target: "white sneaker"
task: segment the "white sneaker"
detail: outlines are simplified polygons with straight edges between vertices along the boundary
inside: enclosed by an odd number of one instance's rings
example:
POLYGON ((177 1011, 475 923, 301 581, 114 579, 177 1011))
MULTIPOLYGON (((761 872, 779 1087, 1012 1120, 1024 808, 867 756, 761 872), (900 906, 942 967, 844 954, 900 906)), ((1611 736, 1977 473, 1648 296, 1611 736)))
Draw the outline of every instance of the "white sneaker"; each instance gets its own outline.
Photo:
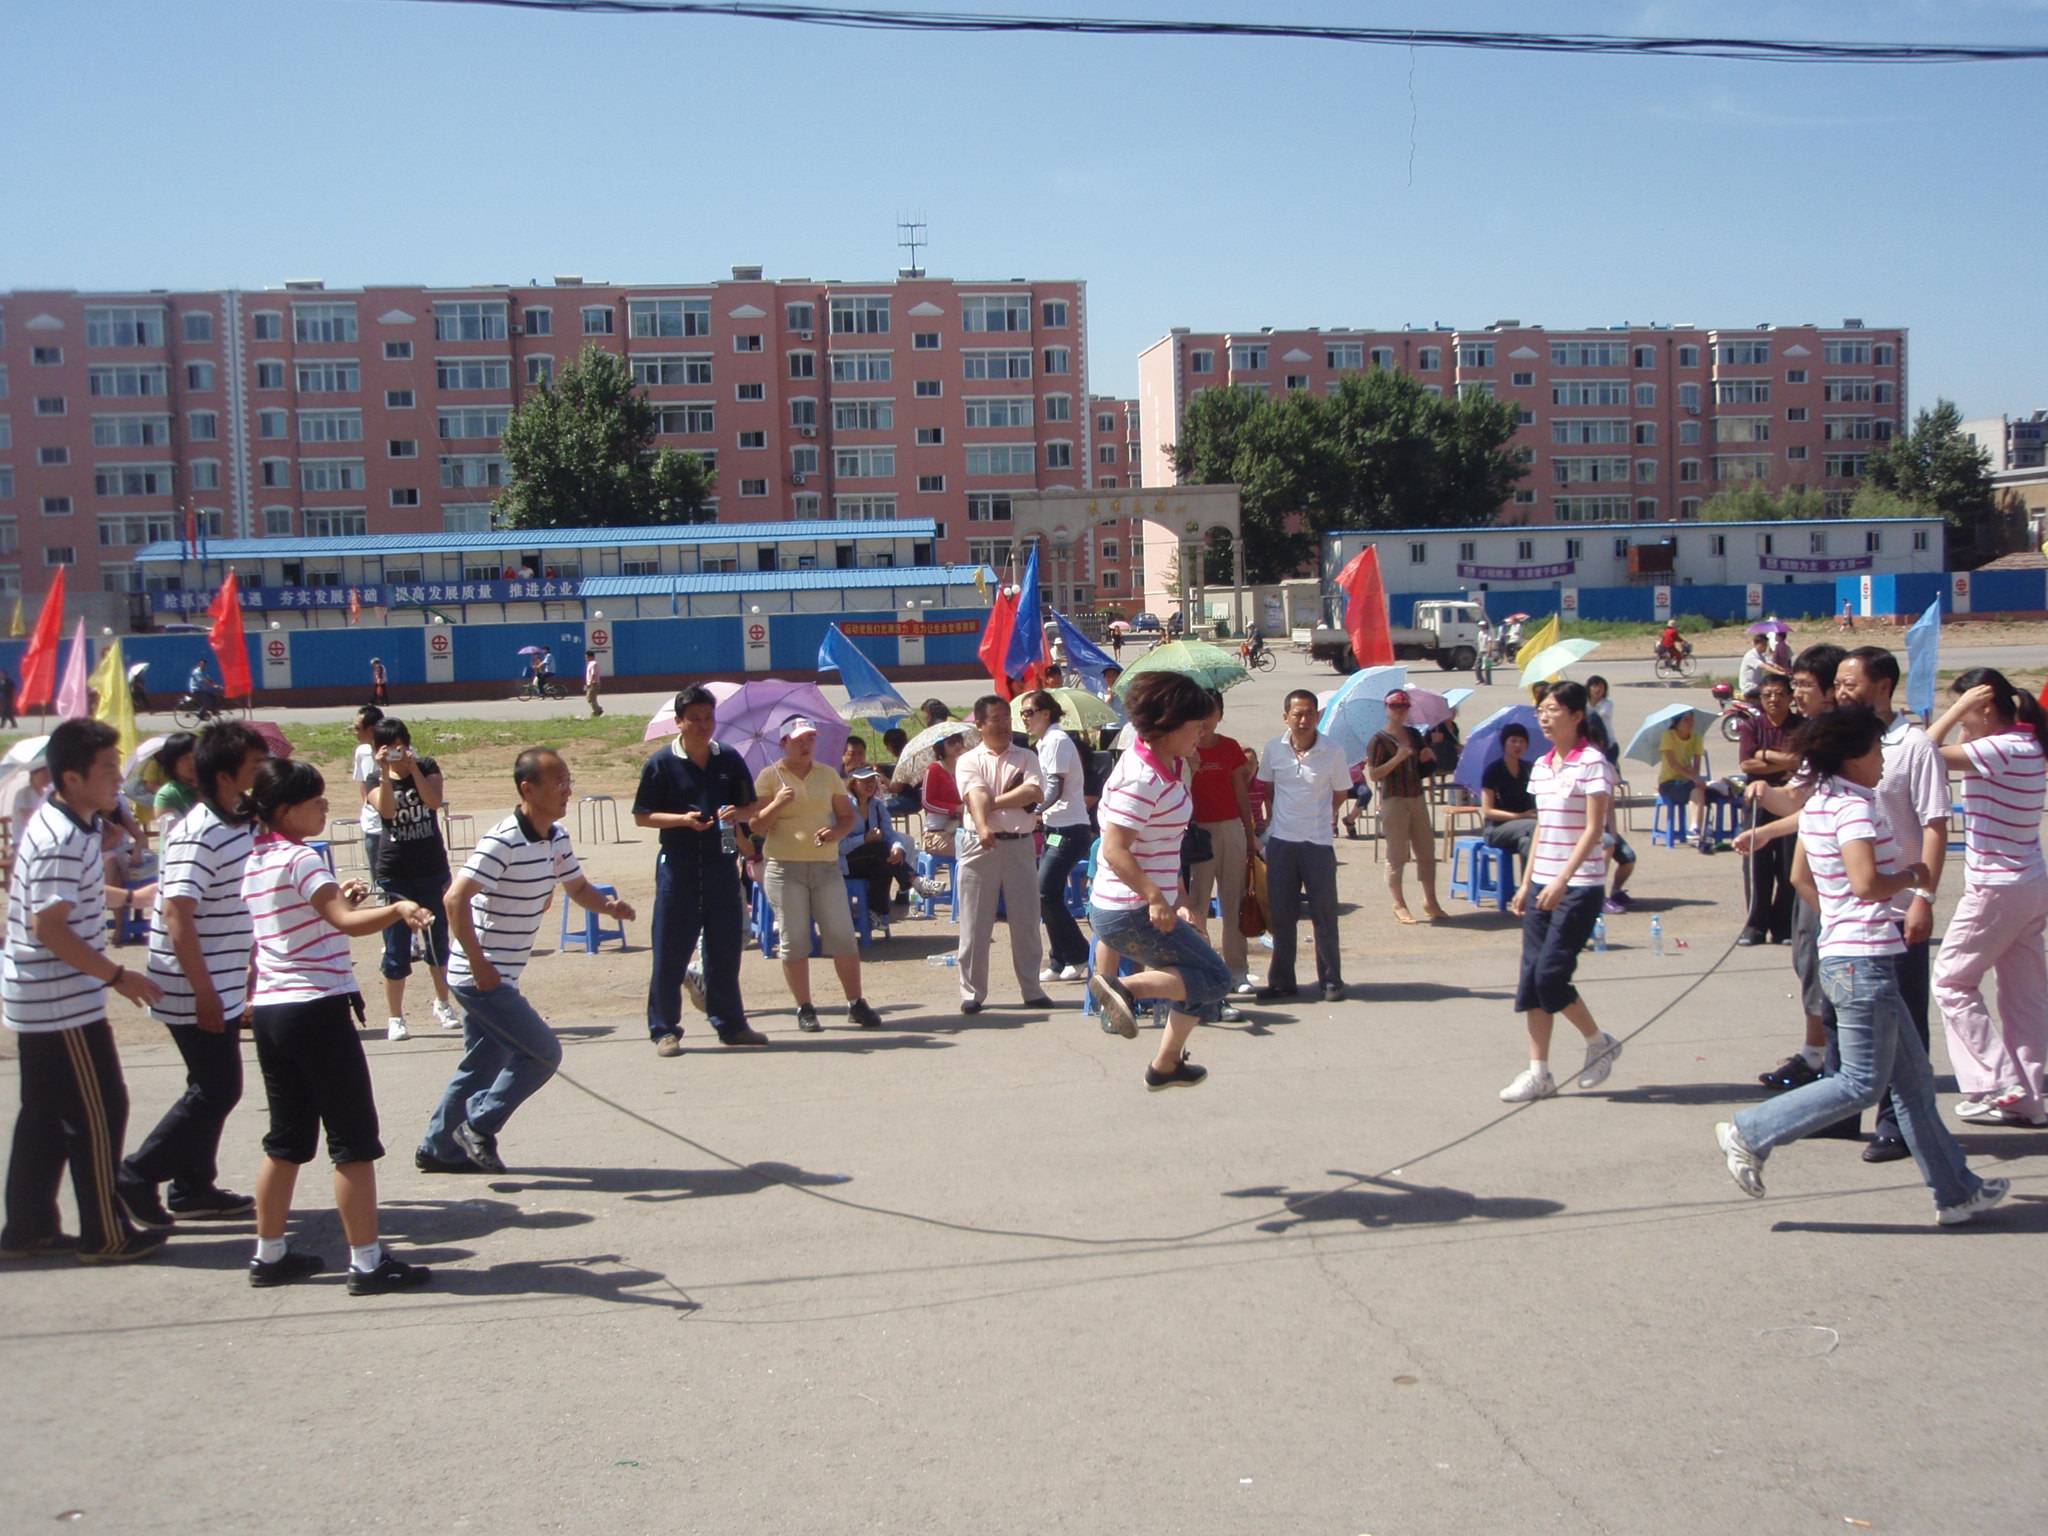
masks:
POLYGON ((1599 1031, 1587 1044, 1585 1063, 1576 1083, 1581 1090, 1596 1088, 1607 1079, 1622 1050, 1622 1044, 1606 1031, 1599 1031))
POLYGON ((1038 973, 1038 979, 1042 982, 1052 982, 1062 979, 1061 973, 1056 967, 1046 966, 1038 973))
POLYGON ((1077 965, 1069 965, 1060 970, 1057 979, 1066 982, 1078 982, 1086 980, 1088 974, 1084 967, 1077 965))
POLYGON ((694 957, 686 968, 683 979, 683 990, 692 1007, 701 1013, 709 1013, 704 974, 698 961, 694 957))
POLYGON ((437 999, 432 1006, 433 1017, 443 1030, 460 1031, 465 1027, 462 1017, 450 1004, 437 999))
POLYGON ((1259 990, 1260 984, 1257 979, 1248 975, 1233 988, 1233 994, 1250 995, 1255 994, 1259 990))
POLYGON ((1998 1205, 2010 1191, 2010 1181, 2004 1177, 1983 1180, 1979 1189, 1970 1199, 1961 1204, 1948 1207, 1937 1207, 1937 1222, 1943 1225, 1955 1225, 1970 1222, 1977 1214, 1998 1205))
MULTIPOLYGON (((1725 1156, 1728 1172, 1744 1193, 1754 1198, 1764 1197, 1763 1161, 1743 1140, 1733 1122, 1718 1122, 1715 1127, 1716 1141, 1725 1156)), ((1966 1216, 1957 1219, 1967 1220, 1966 1216)))
POLYGON ((400 1017, 393 1017, 388 1020, 387 1027, 387 1039, 393 1041, 400 1041, 410 1038, 404 1019, 400 1017))
POLYGON ((1502 1101, 1512 1103, 1527 1102, 1554 1095, 1557 1091, 1556 1083, 1547 1071, 1539 1072, 1534 1066, 1527 1068, 1505 1088, 1500 1091, 1499 1097, 1502 1101))

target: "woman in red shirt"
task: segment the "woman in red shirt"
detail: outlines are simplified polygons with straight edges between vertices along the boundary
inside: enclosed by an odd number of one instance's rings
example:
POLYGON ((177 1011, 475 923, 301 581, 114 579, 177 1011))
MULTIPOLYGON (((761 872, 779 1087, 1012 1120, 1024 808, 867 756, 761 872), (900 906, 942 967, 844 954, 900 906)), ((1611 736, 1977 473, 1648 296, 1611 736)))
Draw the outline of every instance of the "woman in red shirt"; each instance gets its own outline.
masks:
POLYGON ((1219 898, 1222 934, 1221 953, 1232 974, 1235 992, 1252 991, 1248 976, 1247 947, 1237 916, 1247 886, 1248 850, 1256 846, 1256 827, 1250 796, 1253 763, 1239 742, 1218 732, 1224 704, 1219 692, 1209 690, 1215 712, 1200 737, 1191 784, 1194 822, 1208 832, 1214 856, 1189 868, 1187 909, 1205 924, 1212 890, 1219 898))

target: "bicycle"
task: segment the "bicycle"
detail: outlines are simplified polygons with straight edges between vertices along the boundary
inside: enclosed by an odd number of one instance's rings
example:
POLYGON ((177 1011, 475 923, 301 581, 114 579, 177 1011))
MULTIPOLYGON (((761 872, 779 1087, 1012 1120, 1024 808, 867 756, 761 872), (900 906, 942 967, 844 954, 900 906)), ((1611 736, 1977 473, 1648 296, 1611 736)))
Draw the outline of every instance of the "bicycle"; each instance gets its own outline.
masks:
POLYGON ((1266 672, 1274 670, 1277 665, 1277 654, 1269 647, 1261 647, 1258 651, 1254 652, 1241 648, 1240 653, 1241 662, 1248 670, 1266 672))
POLYGON ((1658 647, 1654 665, 1654 675, 1659 680, 1681 680, 1693 676, 1696 671, 1696 666, 1689 643, 1682 643, 1680 649, 1675 652, 1665 647, 1658 647))
POLYGON ((214 720, 225 717, 226 711, 220 703, 210 698, 200 699, 187 693, 181 697, 173 711, 174 722, 180 730, 195 732, 214 720))
POLYGON ((532 700, 537 697, 545 699, 559 699, 566 696, 566 690, 561 680, 551 674, 537 681, 530 674, 521 677, 517 697, 523 701, 532 700))

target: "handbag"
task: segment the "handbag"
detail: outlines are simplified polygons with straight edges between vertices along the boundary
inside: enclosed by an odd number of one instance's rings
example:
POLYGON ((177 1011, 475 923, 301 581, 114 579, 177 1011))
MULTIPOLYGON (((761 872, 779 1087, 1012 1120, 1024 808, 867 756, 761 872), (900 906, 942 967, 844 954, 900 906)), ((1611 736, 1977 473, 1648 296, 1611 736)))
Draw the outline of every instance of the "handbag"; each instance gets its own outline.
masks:
POLYGON ((1213 838, 1208 829, 1196 823, 1190 822, 1185 830, 1180 856, 1182 869, 1186 869, 1215 859, 1213 838))
POLYGON ((1254 852, 1247 850, 1246 889, 1237 913, 1237 923, 1240 934, 1247 939, 1256 939, 1265 934, 1269 925, 1265 888, 1266 876, 1264 861, 1254 852))

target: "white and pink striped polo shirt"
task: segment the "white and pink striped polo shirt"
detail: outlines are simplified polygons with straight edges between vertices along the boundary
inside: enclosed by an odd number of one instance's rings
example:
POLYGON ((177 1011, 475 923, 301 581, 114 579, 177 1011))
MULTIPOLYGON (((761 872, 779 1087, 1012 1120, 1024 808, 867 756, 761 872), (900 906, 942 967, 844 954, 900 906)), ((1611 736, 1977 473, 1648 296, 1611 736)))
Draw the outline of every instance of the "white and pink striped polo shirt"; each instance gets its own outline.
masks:
POLYGON ((1962 743, 1969 764, 1962 785, 1966 857, 1966 884, 1987 886, 2012 885, 2043 878, 2048 872, 2041 845, 2040 825, 2048 789, 2048 758, 2033 730, 2018 730, 1982 737, 1962 743))
POLYGON ((1841 852, 1843 843, 1870 842, 1879 874, 1895 874, 1904 867, 1889 829, 1877 814, 1874 792, 1837 777, 1823 778, 1802 809, 1798 835, 1819 894, 1821 911, 1818 950, 1823 957, 1866 957, 1904 953, 1904 945, 1888 901, 1858 899, 1851 890, 1841 852))
MULTIPOLYGON (((1555 748, 1543 755, 1533 767, 1528 787, 1537 805, 1537 830, 1531 850, 1531 886, 1538 890, 1562 873, 1587 825, 1589 795, 1614 795, 1617 776, 1613 765, 1590 740, 1582 740, 1570 755, 1561 757, 1555 748)), ((1608 873, 1608 855, 1604 843, 1598 840, 1568 882, 1571 887, 1603 886, 1608 873)))
MULTIPOLYGON (((1142 741, 1121 756, 1106 783, 1097 806, 1099 824, 1105 829, 1114 824, 1134 831, 1133 853, 1142 870, 1172 902, 1178 900, 1181 844, 1193 810, 1192 795, 1177 772, 1173 771, 1142 741)), ((1115 874, 1106 861, 1099 860, 1090 896, 1091 904, 1107 909, 1145 908, 1147 901, 1115 874)))
POLYGON ((255 982, 250 1001, 252 1006, 310 1001, 356 991, 347 937, 328 923, 310 903, 318 889, 338 883, 321 856, 304 844, 267 831, 256 838, 243 875, 241 891, 254 923, 255 982))

